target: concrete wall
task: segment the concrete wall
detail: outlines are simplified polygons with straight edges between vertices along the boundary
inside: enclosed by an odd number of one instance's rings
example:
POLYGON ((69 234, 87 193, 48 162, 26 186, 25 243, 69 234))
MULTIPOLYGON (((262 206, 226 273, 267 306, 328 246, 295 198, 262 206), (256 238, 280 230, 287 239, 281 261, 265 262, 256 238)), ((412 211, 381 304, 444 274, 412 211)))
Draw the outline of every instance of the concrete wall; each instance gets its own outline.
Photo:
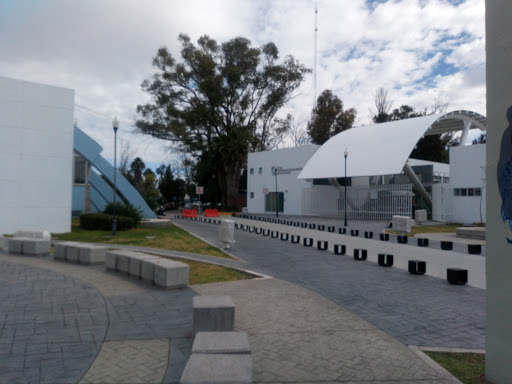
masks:
POLYGON ((432 214, 432 220, 441 222, 445 223, 454 222, 453 217, 453 210, 452 212, 453 205, 452 203, 454 198, 453 193, 453 188, 448 184, 444 183, 432 184, 432 194, 431 196, 433 209, 432 214))
MULTIPOLYGON (((507 202, 506 208, 510 214, 512 194, 508 193, 508 198, 502 199, 498 186, 498 170, 505 161, 512 162, 512 110, 508 111, 512 104, 512 24, 509 19, 512 14, 512 2, 501 0, 486 0, 486 46, 487 86, 487 234, 486 278, 487 284, 487 319, 486 376, 494 384, 512 383, 512 277, 512 231, 510 225, 510 219, 502 220, 501 211, 504 200, 507 202)), ((512 185, 510 172, 507 181, 512 185)), ((499 180, 505 181, 502 175, 499 180)))
POLYGON ((38 84, 0 77, 0 165, 0 234, 11 233, 17 230, 48 230, 54 232, 68 232, 71 227, 71 214, 74 94, 73 90, 38 84))
POLYGON ((282 172, 288 172, 285 174, 278 174, 277 179, 277 190, 284 193, 284 214, 293 214, 298 215, 302 214, 302 189, 310 187, 312 183, 304 180, 298 180, 297 177, 303 167, 319 146, 312 145, 282 149, 274 151, 267 151, 254 153, 250 153, 248 157, 248 177, 247 200, 247 208, 250 213, 265 213, 265 198, 264 189, 267 188, 269 192, 276 192, 275 178, 271 170, 273 166, 278 167, 282 167, 282 172))
POLYGON ((452 204, 452 216, 450 221, 460 223, 471 224, 475 223, 486 222, 485 180, 486 148, 485 144, 462 146, 450 147, 450 187, 454 190, 466 190, 479 188, 481 192, 481 196, 469 196, 467 192, 465 196, 458 196, 453 193, 452 204))

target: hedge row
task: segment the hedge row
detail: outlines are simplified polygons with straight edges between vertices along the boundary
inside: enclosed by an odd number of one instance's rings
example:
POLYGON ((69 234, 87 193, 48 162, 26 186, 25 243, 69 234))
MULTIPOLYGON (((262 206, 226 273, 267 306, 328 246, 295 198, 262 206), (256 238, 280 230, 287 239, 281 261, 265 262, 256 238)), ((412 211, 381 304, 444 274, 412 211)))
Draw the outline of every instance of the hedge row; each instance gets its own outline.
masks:
MULTIPOLYGON (((91 230, 111 230, 113 221, 113 215, 106 214, 100 213, 93 213, 91 214, 82 214, 80 217, 80 227, 84 229, 91 230)), ((133 218, 121 216, 117 216, 116 222, 116 226, 117 230, 127 230, 132 228, 136 226, 136 222, 133 218)))

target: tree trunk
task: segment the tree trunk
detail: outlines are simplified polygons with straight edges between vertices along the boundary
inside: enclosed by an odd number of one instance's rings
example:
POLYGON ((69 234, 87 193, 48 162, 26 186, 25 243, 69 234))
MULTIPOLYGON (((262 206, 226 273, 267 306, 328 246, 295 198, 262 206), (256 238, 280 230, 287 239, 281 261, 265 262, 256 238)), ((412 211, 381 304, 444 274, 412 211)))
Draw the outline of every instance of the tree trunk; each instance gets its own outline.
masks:
POLYGON ((227 210, 236 209, 236 204, 237 202, 240 177, 242 166, 242 162, 235 162, 233 163, 226 163, 221 165, 218 172, 219 176, 219 188, 221 192, 222 208, 227 210))

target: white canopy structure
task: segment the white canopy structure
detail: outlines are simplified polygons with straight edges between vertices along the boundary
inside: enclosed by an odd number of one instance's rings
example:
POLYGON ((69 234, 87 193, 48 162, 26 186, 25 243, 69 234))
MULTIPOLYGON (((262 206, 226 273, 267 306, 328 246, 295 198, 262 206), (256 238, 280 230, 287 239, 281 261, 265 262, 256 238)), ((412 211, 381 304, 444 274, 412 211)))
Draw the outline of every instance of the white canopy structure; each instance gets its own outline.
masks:
POLYGON ((468 130, 477 128, 483 131, 486 130, 486 120, 484 116, 473 112, 461 110, 443 114, 432 115, 352 128, 338 134, 330 139, 320 147, 304 167, 298 177, 300 179, 337 178, 345 177, 344 160, 344 151, 348 152, 346 177, 388 175, 401 173, 410 155, 416 144, 423 136, 458 131, 462 131, 461 140, 461 145, 466 145, 468 130))

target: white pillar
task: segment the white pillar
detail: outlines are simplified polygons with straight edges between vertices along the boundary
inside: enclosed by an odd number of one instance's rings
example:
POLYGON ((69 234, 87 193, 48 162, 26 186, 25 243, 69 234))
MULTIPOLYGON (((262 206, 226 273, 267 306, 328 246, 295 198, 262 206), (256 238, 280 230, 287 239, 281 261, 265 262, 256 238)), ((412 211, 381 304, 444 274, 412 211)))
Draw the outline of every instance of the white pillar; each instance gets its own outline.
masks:
MULTIPOLYGON (((494 384, 512 383, 512 244, 507 243, 507 237, 512 240, 512 232, 508 225, 510 221, 504 222, 501 216, 504 181, 511 182, 503 171, 503 164, 512 159, 512 148, 511 137, 512 123, 507 120, 507 112, 512 105, 512 24, 509 19, 512 14, 512 2, 501 0, 486 0, 487 113, 487 149, 486 153, 487 167, 486 179, 487 183, 487 231, 486 235, 487 245, 486 267, 487 295, 486 363, 486 377, 494 384), (503 188, 501 195, 498 185, 498 179, 503 188), (498 172, 502 175, 498 178, 498 172)), ((510 205, 506 205, 506 210, 510 215, 510 205)), ((510 192, 504 199, 511 199, 510 192)))
POLYGON ((466 118, 462 121, 464 121, 464 129, 463 129, 461 137, 459 146, 464 146, 468 145, 467 140, 468 134, 472 124, 471 119, 467 118, 466 118))

